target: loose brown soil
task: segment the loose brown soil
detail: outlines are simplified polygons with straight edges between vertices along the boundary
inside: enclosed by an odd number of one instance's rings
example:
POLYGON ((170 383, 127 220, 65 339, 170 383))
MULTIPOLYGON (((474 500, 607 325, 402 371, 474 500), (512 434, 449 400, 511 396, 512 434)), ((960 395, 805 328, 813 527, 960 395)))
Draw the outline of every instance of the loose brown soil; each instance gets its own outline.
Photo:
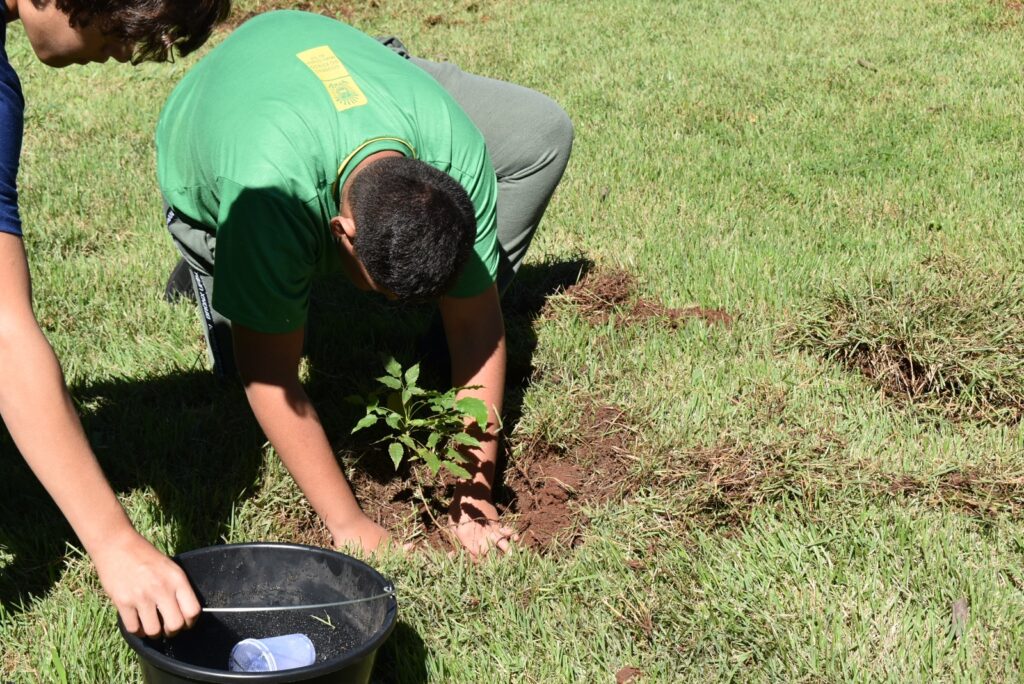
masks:
MULTIPOLYGON (((521 546, 543 552, 556 552, 574 547, 581 542, 588 521, 582 509, 620 499, 636 484, 637 478, 633 473, 636 433, 621 410, 611 406, 595 405, 586 410, 580 422, 577 443, 567 447, 556 446, 539 439, 512 445, 507 458, 503 481, 497 489, 496 504, 504 522, 518 530, 521 546)), ((424 468, 402 469, 396 474, 386 454, 366 455, 350 472, 352 484, 367 514, 404 540, 412 540, 438 548, 452 549, 453 544, 445 528, 447 504, 453 493, 453 483, 433 484, 437 481, 424 468)))
MULTIPOLYGON (((558 445, 533 437, 505 444, 503 479, 496 487, 495 502, 504 523, 518 530, 521 546, 549 554, 570 549, 581 543, 587 524, 585 509, 621 500, 642 483, 636 455, 639 430, 621 409, 596 402, 584 409, 572 444, 558 445)), ((453 495, 454 481, 434 478, 424 466, 404 466, 396 473, 387 455, 377 448, 361 446, 358 461, 346 472, 365 512, 401 539, 448 550, 456 545, 447 530, 447 504, 453 495)), ((733 319, 727 312, 695 306, 676 310, 636 295, 636 278, 623 271, 590 272, 578 266, 571 283, 550 291, 551 299, 528 309, 543 317, 554 317, 569 308, 596 325, 615 317, 615 325, 631 325, 651 321, 674 329, 693 317, 710 324, 729 325, 733 319)), ((715 481, 714 489, 727 498, 747 498, 762 478, 749 463, 742 472, 726 467, 727 458, 718 459, 709 453, 697 467, 708 470, 708 477, 715 481)), ((313 544, 329 543, 329 534, 307 505, 278 521, 290 539, 313 544)), ((673 481, 670 472, 647 473, 652 485, 665 486, 664 480, 673 481)))
POLYGON ((642 671, 634 667, 622 667, 616 674, 616 684, 625 684, 635 682, 642 676, 642 671))
POLYGON ((249 19, 257 15, 276 10, 289 9, 317 13, 332 18, 344 21, 351 22, 354 12, 350 5, 320 0, 316 2, 296 2, 288 0, 264 0, 257 5, 255 9, 243 12, 233 12, 226 22, 220 25, 221 30, 233 30, 249 19))
POLYGON ((621 500, 624 492, 636 478, 631 475, 632 466, 636 464, 635 449, 636 437, 622 411, 611 406, 596 406, 590 408, 582 419, 578 433, 579 441, 569 449, 562 449, 541 441, 525 444, 518 455, 510 459, 504 487, 507 510, 514 515, 524 545, 538 550, 576 546, 581 540, 586 521, 579 508, 585 505, 602 505, 614 500, 621 500))
POLYGON ((290 543, 304 544, 328 548, 332 548, 332 540, 328 529, 309 504, 307 500, 303 498, 300 505, 280 507, 277 516, 278 526, 282 534, 282 538, 290 543))
MULTIPOLYGON (((699 319, 708 324, 731 325, 733 317, 723 310, 692 306, 681 308, 672 308, 637 295, 635 277, 623 270, 608 270, 588 273, 577 283, 566 290, 561 300, 569 304, 586 320, 594 325, 604 325, 614 314, 618 326, 654 321, 674 330, 692 319, 699 319)), ((548 316, 553 315, 554 311, 548 311, 548 316)), ((557 299, 551 302, 557 305, 557 299)))

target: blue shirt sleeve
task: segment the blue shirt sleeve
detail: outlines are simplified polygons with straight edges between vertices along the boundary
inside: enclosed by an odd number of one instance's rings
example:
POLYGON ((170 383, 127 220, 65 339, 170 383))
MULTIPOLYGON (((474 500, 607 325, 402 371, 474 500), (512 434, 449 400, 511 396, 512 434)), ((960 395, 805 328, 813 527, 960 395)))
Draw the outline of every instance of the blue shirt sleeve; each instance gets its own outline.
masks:
POLYGON ((3 31, 0 35, 0 232, 12 233, 21 236, 22 226, 18 209, 17 178, 22 141, 24 120, 24 100, 18 76, 9 62, 6 51, 6 7, 0 2, 0 19, 3 23, 3 31))

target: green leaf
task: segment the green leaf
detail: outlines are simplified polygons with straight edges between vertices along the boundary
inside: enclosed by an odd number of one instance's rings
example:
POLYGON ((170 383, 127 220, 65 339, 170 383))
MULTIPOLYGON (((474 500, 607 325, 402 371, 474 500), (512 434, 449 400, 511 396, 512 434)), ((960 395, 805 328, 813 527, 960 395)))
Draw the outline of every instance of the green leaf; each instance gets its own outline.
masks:
POLYGON ((470 479, 471 477, 470 473, 463 467, 455 463, 449 461, 445 461, 441 463, 447 470, 457 477, 464 479, 470 479))
POLYGON ((392 357, 387 360, 385 364, 385 369, 389 376, 397 379, 401 377, 402 373, 401 364, 395 359, 392 357))
POLYGON ((408 388, 404 388, 401 393, 401 399, 403 405, 407 405, 411 398, 411 393, 408 388))
POLYGON ((463 463, 467 461, 466 457, 456 450, 452 448, 447 448, 446 454, 450 460, 454 462, 463 463))
POLYGON ((55 670, 58 677, 58 681, 62 684, 68 684, 68 680, 67 671, 59 652, 56 647, 51 647, 51 663, 55 670))
POLYGON ((389 446, 388 451, 396 469, 397 470, 404 455, 404 447, 398 442, 392 442, 389 446))
POLYGON ((434 451, 427 449, 422 449, 417 451, 433 474, 436 476, 441 466, 441 462, 440 460, 434 451))
POLYGON ((479 440, 464 432, 453 434, 452 439, 456 443, 474 447, 480 447, 480 443, 479 440))
POLYGON ((394 413, 389 413, 385 419, 387 425, 394 430, 399 430, 401 425, 401 418, 398 414, 394 413))
POLYGON ((460 412, 473 418, 481 428, 485 428, 488 421, 488 413, 487 408, 483 401, 474 397, 466 397, 456 401, 456 407, 460 412))
POLYGON ((402 383, 398 378, 387 376, 382 376, 377 378, 376 378, 380 383, 391 389, 398 390, 402 389, 402 383))
POLYGON ((420 367, 418 363, 410 367, 405 373, 405 382, 407 385, 414 386, 418 380, 420 372, 420 367))
POLYGON ((398 437, 398 440, 411 449, 416 450, 418 449, 418 446, 411 436, 407 434, 403 434, 398 437))
POLYGON ((375 425, 378 421, 378 417, 372 413, 366 415, 358 421, 351 431, 351 433, 354 433, 365 428, 375 425))
POLYGON ((431 432, 427 439, 426 446, 429 449, 434 449, 437 445, 441 438, 440 434, 436 432, 431 432))

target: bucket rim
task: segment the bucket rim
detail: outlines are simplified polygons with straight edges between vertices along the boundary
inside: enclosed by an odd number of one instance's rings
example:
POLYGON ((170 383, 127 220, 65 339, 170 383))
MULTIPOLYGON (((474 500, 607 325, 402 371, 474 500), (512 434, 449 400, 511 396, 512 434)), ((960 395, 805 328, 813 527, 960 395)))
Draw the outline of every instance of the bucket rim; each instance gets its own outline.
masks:
MULTIPOLYGON (((251 682, 297 682, 321 676, 358 662, 378 650, 391 634, 397 622, 397 597, 393 591, 387 596, 381 598, 389 602, 383 623, 374 638, 341 657, 308 666, 273 672, 257 673, 243 673, 184 664, 155 650, 147 645, 148 638, 140 637, 127 632, 119 614, 117 618, 117 626, 123 638, 142 661, 151 666, 178 676, 204 682, 242 681, 251 682)), ((393 588, 393 583, 367 563, 347 554, 321 547, 293 543, 271 542, 248 542, 244 543, 217 544, 188 551, 174 555, 171 559, 177 561, 216 550, 234 550, 264 548, 285 549, 315 553, 322 556, 334 556, 347 563, 360 566, 381 583, 382 588, 393 588)))

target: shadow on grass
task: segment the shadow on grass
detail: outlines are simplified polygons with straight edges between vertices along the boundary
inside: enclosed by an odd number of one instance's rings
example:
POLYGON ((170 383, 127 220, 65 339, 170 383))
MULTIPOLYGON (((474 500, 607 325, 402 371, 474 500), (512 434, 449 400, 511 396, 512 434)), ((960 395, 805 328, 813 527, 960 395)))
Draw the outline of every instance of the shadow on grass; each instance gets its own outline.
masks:
MULTIPOLYGON (((169 521, 178 551, 219 543, 229 524, 233 506, 259 485, 263 437, 238 383, 222 383, 203 369, 144 379, 109 380, 72 388, 86 430, 103 470, 118 493, 148 488, 156 496, 152 513, 158 522, 169 521)), ((348 438, 350 427, 359 416, 358 408, 344 402, 346 395, 371 388, 381 370, 380 353, 387 352, 407 365, 418 361, 417 341, 433 313, 433 307, 398 307, 358 292, 348 284, 334 282, 318 288, 314 298, 309 353, 311 371, 307 387, 329 436, 348 438)), ((67 542, 75 539, 71 530, 4 432, 0 434, 0 459, 5 471, 0 486, 0 551, 14 557, 0 572, 0 605, 18 611, 21 600, 44 593, 60 578, 67 542)), ((537 342, 534 325, 548 297, 572 284, 592 266, 588 260, 577 260, 524 267, 504 300, 509 347, 509 376, 506 405, 506 430, 510 430, 519 419, 522 397, 532 376, 532 358, 537 342)), ((434 383, 446 383, 434 367, 434 383)))
MULTIPOLYGON (((224 531, 234 502, 258 481, 262 436, 237 385, 218 382, 209 372, 195 371, 142 380, 106 381, 73 388, 85 428, 98 459, 114 490, 121 493, 148 487, 155 496, 154 517, 171 521, 178 550, 217 543, 224 531)), ((15 559, 0 574, 0 600, 9 607, 26 595, 44 593, 58 578, 67 542, 74 539, 73 533, 9 440, 0 446, 6 476, 0 484, 0 543, 15 559)))
POLYGON ((391 635, 379 651, 374 668, 372 680, 373 684, 421 684, 428 681, 426 666, 428 651, 421 637, 413 627, 404 621, 399 621, 391 635))

